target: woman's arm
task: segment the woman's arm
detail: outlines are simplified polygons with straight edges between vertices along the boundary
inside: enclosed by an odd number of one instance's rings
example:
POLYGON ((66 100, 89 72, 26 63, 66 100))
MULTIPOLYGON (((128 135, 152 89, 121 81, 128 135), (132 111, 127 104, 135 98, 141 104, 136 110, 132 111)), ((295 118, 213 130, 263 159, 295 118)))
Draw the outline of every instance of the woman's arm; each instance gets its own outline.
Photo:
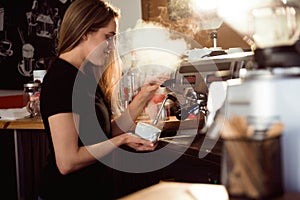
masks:
POLYGON ((116 136, 128 131, 135 125, 135 121, 140 114, 143 110, 149 101, 153 96, 155 92, 159 87, 161 85, 157 84, 149 84, 142 87, 140 92, 134 97, 132 101, 129 105, 127 110, 119 117, 116 119, 112 121, 112 132, 113 136, 116 136))
POLYGON ((77 125, 79 121, 79 116, 72 113, 61 113, 49 117, 49 122, 54 149, 55 153, 56 163, 61 174, 67 174, 87 166, 96 162, 101 158, 111 152, 119 146, 125 144, 133 148, 138 151, 149 151, 154 150, 154 146, 152 142, 142 139, 132 134, 123 134, 106 141, 102 142, 93 145, 78 147, 78 138, 77 125))

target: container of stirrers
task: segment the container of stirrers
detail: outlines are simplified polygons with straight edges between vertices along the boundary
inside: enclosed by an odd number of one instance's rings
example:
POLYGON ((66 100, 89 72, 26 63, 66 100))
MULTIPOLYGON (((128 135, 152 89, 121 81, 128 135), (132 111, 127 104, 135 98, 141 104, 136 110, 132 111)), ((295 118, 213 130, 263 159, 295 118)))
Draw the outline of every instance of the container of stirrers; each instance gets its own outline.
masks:
POLYGON ((281 155, 281 133, 284 126, 280 123, 274 123, 263 133, 257 133, 252 127, 247 124, 247 120, 240 117, 234 117, 229 120, 224 122, 223 128, 221 132, 223 140, 223 144, 221 170, 221 182, 226 188, 231 197, 235 197, 251 199, 267 199, 273 197, 279 196, 283 194, 282 162, 281 155), (255 137, 255 134, 265 135, 263 137, 255 137))

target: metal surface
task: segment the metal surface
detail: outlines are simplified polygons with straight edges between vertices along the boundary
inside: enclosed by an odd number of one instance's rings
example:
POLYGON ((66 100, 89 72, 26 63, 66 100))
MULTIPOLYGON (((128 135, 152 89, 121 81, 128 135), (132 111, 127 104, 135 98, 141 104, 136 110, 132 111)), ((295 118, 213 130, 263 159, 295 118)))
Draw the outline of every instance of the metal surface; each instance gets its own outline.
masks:
POLYGON ((18 136, 16 128, 14 131, 14 140, 15 154, 16 170, 16 176, 17 192, 17 199, 20 200, 21 200, 21 192, 20 179, 20 175, 19 171, 20 173, 19 164, 19 158, 18 141, 18 136))
POLYGON ((193 135, 179 135, 175 136, 159 138, 159 141, 163 141, 169 143, 180 145, 190 145, 191 143, 195 138, 195 136, 193 135))

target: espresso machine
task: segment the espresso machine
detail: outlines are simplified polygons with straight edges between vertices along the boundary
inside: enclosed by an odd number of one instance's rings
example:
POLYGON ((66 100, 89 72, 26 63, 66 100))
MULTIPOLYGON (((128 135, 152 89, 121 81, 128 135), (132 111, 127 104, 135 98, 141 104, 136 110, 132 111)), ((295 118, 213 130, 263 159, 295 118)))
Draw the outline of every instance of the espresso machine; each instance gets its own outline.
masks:
POLYGON ((266 130, 274 122, 280 122, 284 124, 284 129, 282 135, 282 155, 284 190, 287 192, 300 192, 300 125, 299 121, 300 115, 300 109, 298 101, 300 98, 300 45, 299 37, 300 33, 300 2, 297 0, 249 0, 243 1, 227 0, 226 4, 220 3, 218 12, 225 22, 242 35, 248 38, 251 43, 254 54, 254 67, 247 70, 244 77, 235 82, 227 81, 226 97, 222 106, 218 111, 215 117, 215 121, 209 126, 207 134, 216 137, 216 130, 222 128, 222 124, 221 115, 228 119, 234 115, 246 117, 256 130, 266 130), (236 12, 229 9, 234 7, 236 12))
MULTIPOLYGON (((240 77, 240 71, 244 69, 249 69, 253 68, 254 62, 253 52, 241 52, 230 54, 225 53, 221 55, 213 56, 191 60, 183 60, 173 75, 173 79, 167 80, 163 85, 168 87, 172 94, 168 95, 165 100, 170 99, 177 102, 179 109, 175 114, 178 120, 186 120, 190 114, 195 115, 201 115, 204 121, 200 127, 200 132, 205 133, 207 124, 211 122, 206 122, 207 117, 211 117, 216 108, 213 108, 211 101, 215 93, 210 91, 211 84, 218 83, 224 84, 224 82, 231 79, 235 79, 240 77)), ((224 91, 226 93, 226 87, 224 91)))

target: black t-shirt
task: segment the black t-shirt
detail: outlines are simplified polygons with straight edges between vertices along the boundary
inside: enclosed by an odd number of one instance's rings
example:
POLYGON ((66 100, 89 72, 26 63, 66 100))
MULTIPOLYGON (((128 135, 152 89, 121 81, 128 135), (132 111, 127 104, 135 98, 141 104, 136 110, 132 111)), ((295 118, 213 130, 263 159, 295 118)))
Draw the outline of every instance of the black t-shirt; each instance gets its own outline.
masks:
MULTIPOLYGON (((79 135, 78 146, 94 144, 106 140, 111 137, 110 118, 111 114, 109 104, 107 104, 103 97, 103 94, 96 81, 93 77, 84 74, 71 64, 63 60, 58 58, 54 62, 48 71, 43 80, 40 99, 41 112, 46 133, 49 135, 50 151, 45 167, 41 175, 41 180, 39 194, 43 199, 111 199, 112 195, 110 191, 112 190, 112 170, 100 161, 92 165, 67 175, 61 175, 56 165, 54 152, 49 125, 48 117, 60 113, 75 113, 80 116, 79 129, 78 131, 79 135)), ((109 163, 112 157, 109 155, 102 159, 109 163)), ((86 66, 87 69, 93 66, 86 66)))

